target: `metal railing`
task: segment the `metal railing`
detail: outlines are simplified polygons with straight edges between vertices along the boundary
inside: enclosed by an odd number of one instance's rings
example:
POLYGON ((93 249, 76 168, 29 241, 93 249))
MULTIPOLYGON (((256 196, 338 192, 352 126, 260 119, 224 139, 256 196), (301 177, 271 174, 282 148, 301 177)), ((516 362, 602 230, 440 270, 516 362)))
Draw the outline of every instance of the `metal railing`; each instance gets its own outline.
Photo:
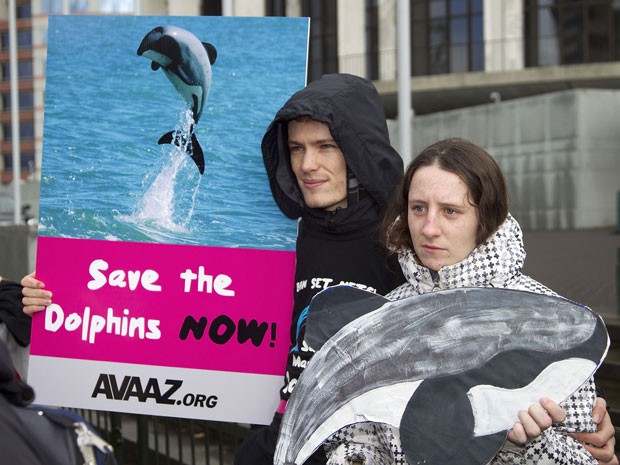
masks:
POLYGON ((116 457, 119 465, 233 465, 235 452, 248 430, 247 426, 233 423, 150 416, 88 410, 73 409, 95 427, 102 437, 114 447, 116 457))

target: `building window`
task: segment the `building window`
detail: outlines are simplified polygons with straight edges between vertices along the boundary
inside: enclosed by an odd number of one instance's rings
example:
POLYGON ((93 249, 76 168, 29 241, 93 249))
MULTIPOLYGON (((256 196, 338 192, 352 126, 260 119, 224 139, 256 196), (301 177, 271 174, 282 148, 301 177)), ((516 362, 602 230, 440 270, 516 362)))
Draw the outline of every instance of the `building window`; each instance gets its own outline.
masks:
MULTIPOLYGON (((19 105, 20 109, 26 109, 31 110, 34 106, 34 93, 31 91, 19 91, 19 105)), ((10 93, 2 93, 2 107, 5 111, 9 111, 11 108, 11 97, 10 93)))
MULTIPOLYGON (((17 31, 17 49, 32 48, 32 35, 30 30, 26 30, 22 31, 17 31)), ((1 48, 4 51, 8 51, 10 47, 9 32, 4 32, 0 34, 1 48)))
POLYGON ((483 7, 481 0, 411 0, 411 25, 412 75, 423 75, 468 72, 482 70, 484 65, 483 7))
POLYGON ((109 13, 131 13, 135 11, 135 6, 133 0, 100 0, 99 4, 99 8, 100 12, 109 13))
POLYGON ((618 48, 620 21, 620 3, 615 0, 527 0, 525 6, 525 35, 526 39, 525 54, 526 66, 531 67, 614 61, 619 59, 618 48))
MULTIPOLYGON (((34 153, 20 153, 20 168, 22 172, 30 172, 34 171, 34 166, 35 158, 34 153)), ((13 165, 13 161, 12 154, 3 154, 4 164, 5 170, 12 171, 13 165)))
MULTIPOLYGON (((30 121, 24 121, 20 123, 20 139, 27 140, 33 140, 35 136, 34 122, 30 121)), ((4 140, 8 141, 12 140, 12 127, 11 123, 3 123, 2 126, 4 134, 4 140)))
POLYGON ((17 42, 18 48, 31 48, 32 46, 32 35, 30 30, 26 30, 28 31, 18 31, 17 34, 17 42))
POLYGON ((266 0, 265 5, 266 16, 277 16, 282 17, 286 16, 286 0, 266 0))
POLYGON ((30 2, 26 3, 23 3, 16 5, 16 18, 18 19, 22 19, 31 18, 32 15, 31 10, 31 6, 30 2))
MULTIPOLYGON (((26 61, 18 61, 18 77, 21 81, 21 79, 32 79, 33 75, 33 65, 32 61, 28 60, 26 61)), ((10 80, 10 63, 2 63, 1 67, 2 69, 2 78, 6 81, 10 80)))
POLYGON ((63 2, 55 0, 41 0, 41 9, 42 13, 52 14, 57 13, 63 13, 63 2))
POLYGON ((221 0, 202 0, 201 14, 205 16, 222 16, 222 4, 221 0))
POLYGON ((337 9, 337 2, 329 0, 303 0, 302 7, 302 16, 311 17, 310 28, 309 63, 308 76, 308 82, 317 79, 324 74, 338 72, 337 9))

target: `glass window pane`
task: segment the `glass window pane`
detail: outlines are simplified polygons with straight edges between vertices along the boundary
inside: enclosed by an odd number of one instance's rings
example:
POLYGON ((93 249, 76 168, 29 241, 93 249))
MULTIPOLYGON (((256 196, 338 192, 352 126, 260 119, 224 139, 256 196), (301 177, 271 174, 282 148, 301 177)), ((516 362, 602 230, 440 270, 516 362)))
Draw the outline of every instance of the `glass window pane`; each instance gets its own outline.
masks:
POLYGON ((447 16, 447 4, 446 0, 430 0, 430 18, 441 18, 447 16))
MULTIPOLYGON (((20 109, 32 109, 34 106, 34 95, 32 91, 19 91, 19 103, 20 109)), ((2 103, 4 111, 10 111, 11 105, 11 97, 10 93, 2 93, 2 103)))
POLYGON ((71 0, 70 7, 70 11, 73 12, 84 12, 88 11, 88 0, 71 0))
POLYGON ((444 44, 447 44, 447 28, 445 20, 436 20, 430 22, 430 45, 431 47, 444 44))
POLYGON ((538 44, 538 66, 553 66, 559 64, 559 58, 558 41, 556 37, 540 37, 538 44))
POLYGON ((589 21, 588 28, 588 62, 604 62, 612 60, 609 43, 609 39, 611 32, 609 29, 608 12, 608 5, 594 5, 588 8, 588 17, 589 21))
POLYGON ((450 22, 450 40, 452 44, 463 44, 468 42, 468 28, 467 19, 463 17, 458 18, 452 18, 450 22))
POLYGON ((432 74, 439 74, 449 72, 448 68, 447 33, 447 25, 444 19, 431 21, 430 26, 429 60, 430 72, 432 74))
POLYGON ((450 72, 456 73, 468 71, 468 54, 467 45, 452 45, 450 48, 450 72))
POLYGON ((539 10, 538 19, 538 37, 552 36, 556 36, 558 28, 558 12, 556 8, 545 8, 539 10))
POLYGON ((30 171, 34 169, 34 162, 35 158, 33 153, 21 153, 20 156, 20 163, 22 170, 26 170, 30 171))
POLYGON ((133 12, 135 8, 134 0, 100 0, 100 11, 108 13, 126 13, 133 12))
POLYGON ((583 41, 582 37, 583 33, 583 11, 581 6, 564 7, 561 24, 561 47, 562 55, 561 59, 563 64, 575 64, 582 63, 584 59, 583 41))
POLYGON ((21 3, 23 4, 18 4, 16 7, 16 18, 18 19, 29 18, 32 16, 31 13, 31 7, 30 3, 21 3))
POLYGON ((17 36, 18 49, 19 48, 28 48, 32 46, 32 35, 30 31, 18 31, 17 36))
POLYGON ((411 31, 412 45, 412 57, 413 75, 428 75, 427 61, 428 51, 427 28, 427 21, 417 21, 413 23, 411 31))
MULTIPOLYGON (((20 125, 20 139, 34 139, 34 122, 21 122, 20 125)), ((5 123, 2 125, 4 133, 4 140, 12 140, 12 125, 9 123, 5 123)))
POLYGON ((41 0, 41 11, 44 13, 49 13, 47 14, 56 13, 62 13, 62 4, 63 2, 56 0, 41 0))
POLYGON ((451 0, 450 3, 450 13, 452 16, 459 15, 463 15, 467 14, 467 0, 451 0))
POLYGON ((472 41, 475 43, 482 43, 484 40, 484 35, 483 20, 482 15, 476 15, 472 17, 471 27, 471 31, 472 41))
POLYGON ((32 61, 18 61, 18 74, 20 79, 28 79, 33 77, 33 65, 32 61))
POLYGON ((471 67, 470 71, 480 71, 484 70, 484 44, 481 42, 477 43, 473 43, 471 49, 471 54, 472 60, 471 67))

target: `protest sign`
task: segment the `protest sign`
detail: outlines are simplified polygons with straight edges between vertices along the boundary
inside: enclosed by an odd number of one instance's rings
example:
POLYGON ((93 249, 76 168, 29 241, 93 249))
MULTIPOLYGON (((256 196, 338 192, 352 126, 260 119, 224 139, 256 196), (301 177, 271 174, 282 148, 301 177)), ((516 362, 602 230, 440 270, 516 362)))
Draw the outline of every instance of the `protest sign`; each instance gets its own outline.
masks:
POLYGON ((54 16, 49 18, 49 30, 39 235, 37 247, 37 275, 54 294, 52 305, 34 318, 29 377, 39 403, 92 409, 252 423, 268 423, 276 407, 288 349, 294 274, 295 222, 282 216, 271 196, 260 150, 261 137, 278 108, 294 92, 305 85, 309 20, 296 18, 54 16))

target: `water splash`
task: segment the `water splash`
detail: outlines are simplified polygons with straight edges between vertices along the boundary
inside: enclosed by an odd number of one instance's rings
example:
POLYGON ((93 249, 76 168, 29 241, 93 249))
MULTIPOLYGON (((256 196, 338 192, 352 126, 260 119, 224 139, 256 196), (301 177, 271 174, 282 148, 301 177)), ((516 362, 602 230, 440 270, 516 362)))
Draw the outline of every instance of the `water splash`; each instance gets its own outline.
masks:
POLYGON ((144 193, 137 203, 130 220, 144 231, 155 232, 160 229, 163 236, 166 236, 166 232, 183 233, 187 231, 194 212, 201 179, 196 170, 193 162, 186 152, 187 146, 190 142, 190 133, 193 122, 191 111, 188 107, 181 113, 175 129, 174 139, 181 141, 180 147, 174 144, 162 146, 165 163, 156 166, 152 172, 148 174, 143 182, 145 189, 144 193))

